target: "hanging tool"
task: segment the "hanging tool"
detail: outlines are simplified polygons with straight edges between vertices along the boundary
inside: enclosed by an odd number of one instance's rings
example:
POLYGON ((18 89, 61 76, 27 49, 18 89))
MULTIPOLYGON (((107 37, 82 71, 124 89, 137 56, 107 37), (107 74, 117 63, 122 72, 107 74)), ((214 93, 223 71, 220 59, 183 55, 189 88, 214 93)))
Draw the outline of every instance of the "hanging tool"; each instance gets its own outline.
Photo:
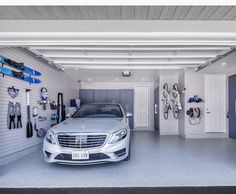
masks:
POLYGON ((31 121, 30 110, 30 91, 31 91, 30 89, 26 89, 27 105, 27 118, 26 133, 26 137, 29 138, 33 136, 33 129, 31 121))
POLYGON ((66 118, 65 110, 65 106, 63 100, 63 93, 58 93, 58 98, 57 105, 58 103, 57 115, 58 115, 57 119, 57 123, 59 123, 65 120, 66 118))
POLYGON ((39 112, 39 110, 37 106, 34 106, 32 110, 33 110, 33 117, 35 118, 34 125, 34 130, 37 131, 37 119, 39 112))

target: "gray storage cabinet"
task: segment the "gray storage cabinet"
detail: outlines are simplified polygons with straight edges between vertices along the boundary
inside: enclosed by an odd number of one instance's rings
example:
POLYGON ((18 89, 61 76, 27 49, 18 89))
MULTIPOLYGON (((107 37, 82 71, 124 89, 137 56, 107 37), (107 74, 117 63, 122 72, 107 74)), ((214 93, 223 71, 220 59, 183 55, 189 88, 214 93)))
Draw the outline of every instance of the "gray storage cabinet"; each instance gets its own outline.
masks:
MULTIPOLYGON (((110 90, 102 89, 80 89, 80 93, 79 91, 81 102, 81 106, 82 104, 93 103, 120 103, 123 108, 125 112, 129 112, 133 114, 134 92, 132 89, 124 89, 118 90, 108 89, 110 90)), ((133 129, 133 118, 130 118, 129 121, 130 128, 133 129)))

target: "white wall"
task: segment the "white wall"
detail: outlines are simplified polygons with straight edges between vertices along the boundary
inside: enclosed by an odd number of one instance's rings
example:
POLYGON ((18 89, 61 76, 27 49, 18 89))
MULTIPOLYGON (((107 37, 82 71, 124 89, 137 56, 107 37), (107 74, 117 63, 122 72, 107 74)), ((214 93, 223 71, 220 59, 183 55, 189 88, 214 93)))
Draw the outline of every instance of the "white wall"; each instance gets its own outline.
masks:
MULTIPOLYGON (((182 106, 182 110, 180 112, 178 123, 178 127, 179 135, 184 136, 185 132, 185 121, 186 123, 185 116, 185 111, 186 113, 185 106, 185 92, 180 92, 180 101, 182 106)), ((178 77, 178 81, 179 89, 180 91, 184 91, 185 87, 185 72, 181 73, 178 77)))
MULTIPOLYGON (((163 96, 163 86, 166 82, 167 83, 169 87, 169 91, 172 88, 173 84, 178 83, 178 75, 170 75, 166 76, 160 76, 159 82, 160 84, 160 105, 160 110, 159 108, 160 116, 160 135, 177 135, 179 134, 178 129, 178 119, 175 119, 173 116, 173 110, 171 110, 169 111, 169 115, 168 120, 165 120, 163 114, 163 100, 162 102, 163 96)), ((171 105, 172 107, 172 104, 171 105)))
MULTIPOLYGON (((150 112, 149 117, 149 127, 147 128, 142 128, 141 130, 154 130, 154 83, 150 82, 81 82, 81 89, 135 89, 135 86, 148 85, 150 88, 150 93, 149 108, 150 112)), ((140 129, 137 129, 135 130, 139 130, 140 129)), ((135 111, 135 106, 134 109, 135 111)), ((135 118, 135 113, 134 116, 135 118)), ((135 126, 135 123, 134 124, 135 126)))
MULTIPOLYGON (((65 106, 69 106, 69 100, 72 98, 78 97, 78 91, 79 87, 77 83, 69 77, 63 72, 55 70, 44 64, 22 50, 20 49, 0 49, 0 55, 2 55, 18 62, 24 62, 28 66, 33 68, 41 72, 43 76, 37 77, 43 82, 38 85, 30 85, 26 82, 13 78, 7 76, 3 77, 0 77, 0 86, 1 90, 0 95, 0 162, 4 156, 8 156, 12 154, 23 150, 29 148, 42 142, 42 139, 35 136, 35 132, 33 138, 26 138, 26 124, 27 120, 26 103, 26 96, 25 89, 29 87, 32 91, 30 95, 31 99, 31 107, 35 106, 39 107, 41 116, 47 116, 48 118, 46 123, 46 127, 49 128, 51 124, 50 115, 56 112, 51 110, 48 105, 47 110, 43 111, 41 106, 36 103, 40 97, 40 91, 41 87, 47 87, 51 100, 57 101, 57 93, 61 91, 64 95, 65 106), (19 129, 13 129, 9 130, 7 124, 7 110, 9 101, 20 102, 22 107, 22 120, 23 128, 19 129), (18 97, 13 100, 7 93, 7 88, 12 86, 12 84, 15 88, 20 89, 20 93, 18 97)), ((38 128, 44 127, 44 122, 38 122, 38 128)), ((32 117, 32 123, 34 120, 32 117)))
MULTIPOLYGON (((184 136, 187 138, 216 138, 227 137, 227 133, 208 133, 204 132, 204 119, 205 107, 205 103, 189 103, 187 102, 189 98, 195 96, 193 95, 197 95, 200 97, 204 100, 205 100, 204 95, 205 97, 204 90, 204 77, 205 73, 203 72, 196 72, 192 70, 186 70, 185 73, 184 79, 186 91, 185 92, 185 102, 184 104, 185 108, 184 112, 185 114, 185 118, 181 117, 179 122, 183 122, 183 120, 185 124, 184 129, 184 136), (191 125, 188 121, 188 115, 186 115, 186 111, 192 107, 199 107, 201 111, 201 123, 197 125, 191 125)), ((183 135, 182 132, 181 135, 183 135)))

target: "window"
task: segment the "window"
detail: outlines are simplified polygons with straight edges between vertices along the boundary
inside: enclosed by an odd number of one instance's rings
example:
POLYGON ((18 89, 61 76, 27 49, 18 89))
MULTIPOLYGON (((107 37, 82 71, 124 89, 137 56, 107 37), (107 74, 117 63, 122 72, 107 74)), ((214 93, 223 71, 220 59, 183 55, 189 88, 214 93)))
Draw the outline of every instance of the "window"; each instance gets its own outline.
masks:
POLYGON ((121 118, 123 117, 123 113, 120 106, 119 105, 107 104, 87 104, 89 105, 84 105, 75 112, 72 116, 72 118, 121 118))

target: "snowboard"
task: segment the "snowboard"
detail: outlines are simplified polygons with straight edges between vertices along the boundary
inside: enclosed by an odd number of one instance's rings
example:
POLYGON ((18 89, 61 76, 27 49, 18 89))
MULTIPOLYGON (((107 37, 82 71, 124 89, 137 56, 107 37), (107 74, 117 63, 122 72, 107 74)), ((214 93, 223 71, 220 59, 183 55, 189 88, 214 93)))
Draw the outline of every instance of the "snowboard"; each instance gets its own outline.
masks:
POLYGON ((4 64, 17 69, 24 72, 24 73, 36 76, 40 76, 41 74, 41 73, 28 67, 23 64, 25 63, 18 63, 5 57, 1 56, 0 57, 0 62, 4 64))
POLYGON ((22 72, 17 72, 0 66, 0 73, 5 74, 3 75, 8 75, 8 76, 23 80, 24 81, 25 81, 31 84, 31 83, 36 84, 42 83, 41 82, 40 80, 26 75, 22 72))

